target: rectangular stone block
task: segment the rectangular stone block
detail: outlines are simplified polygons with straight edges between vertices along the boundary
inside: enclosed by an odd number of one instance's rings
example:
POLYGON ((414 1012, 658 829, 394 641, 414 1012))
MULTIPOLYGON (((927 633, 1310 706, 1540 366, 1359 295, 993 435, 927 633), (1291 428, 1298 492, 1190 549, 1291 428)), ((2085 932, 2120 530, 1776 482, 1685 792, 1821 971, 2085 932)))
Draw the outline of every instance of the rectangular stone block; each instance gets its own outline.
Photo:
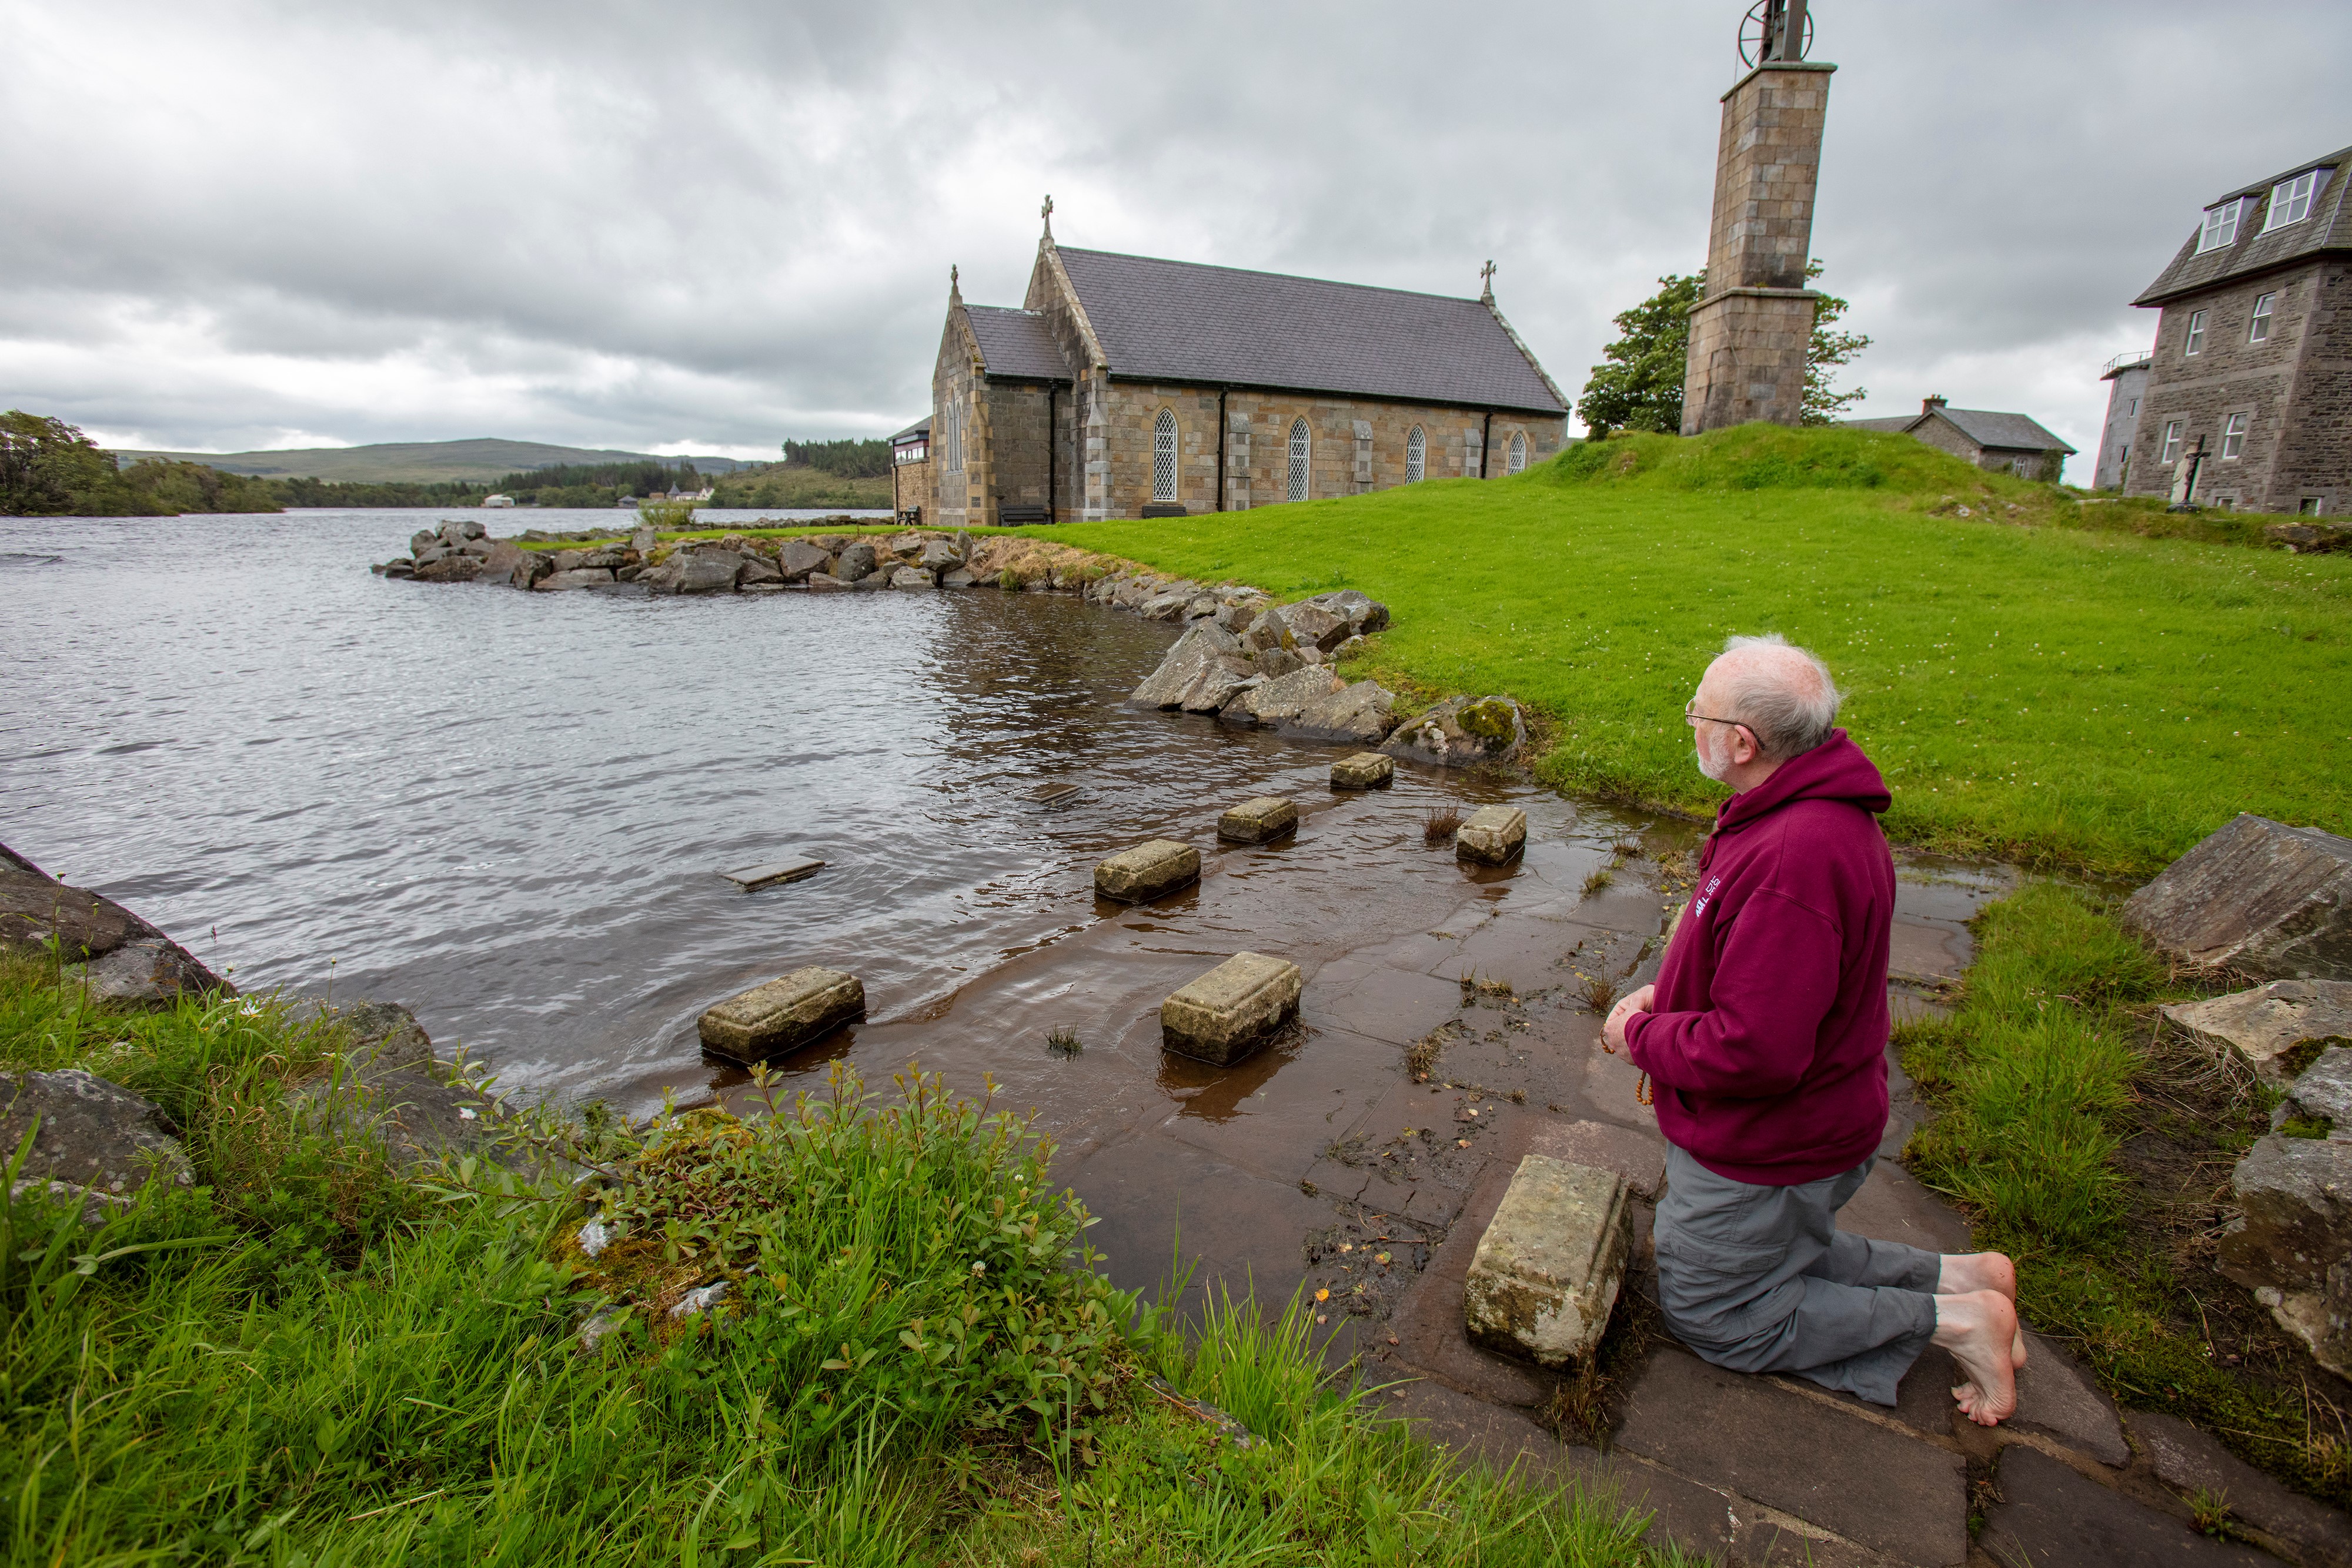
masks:
POLYGON ((1455 837, 1457 859, 1495 865, 1506 863, 1523 851, 1526 840, 1526 817, 1524 811, 1515 807, 1486 806, 1473 813, 1457 830, 1455 837))
POLYGON ((1160 1009, 1164 1050, 1217 1065, 1228 1065, 1246 1058, 1296 1017, 1304 979, 1297 965, 1284 959, 1242 951, 1169 997, 1160 1009))
POLYGON ((826 864, 822 859, 794 857, 781 861, 723 872, 722 875, 747 891, 803 879, 814 874, 826 864))
POLYGON ((1360 789, 1389 787, 1393 781, 1394 768, 1393 759, 1375 752, 1359 752, 1334 763, 1330 771, 1330 786, 1336 789, 1360 789))
POLYGON ((1193 846, 1171 840, 1154 840, 1103 860, 1095 870, 1095 885, 1097 895, 1129 903, 1147 902, 1199 879, 1202 857, 1193 846))
POLYGON ((1299 817, 1295 803, 1281 797, 1259 797, 1243 802, 1226 810, 1220 818, 1217 831, 1221 840, 1244 843, 1264 842, 1295 831, 1299 817))
POLYGON ((1471 1340, 1498 1352, 1556 1368, 1569 1367, 1590 1356, 1598 1345, 1619 1292, 1631 1252, 1632 1227, 1627 1185, 1615 1173, 1531 1154, 1524 1157, 1473 1259, 1465 1286, 1466 1328, 1471 1340))
POLYGON ((808 967, 751 988, 712 1006, 700 1015, 698 1027, 701 1044, 715 1054, 749 1065, 799 1049, 864 1014, 865 998, 862 983, 856 976, 822 967, 808 967))

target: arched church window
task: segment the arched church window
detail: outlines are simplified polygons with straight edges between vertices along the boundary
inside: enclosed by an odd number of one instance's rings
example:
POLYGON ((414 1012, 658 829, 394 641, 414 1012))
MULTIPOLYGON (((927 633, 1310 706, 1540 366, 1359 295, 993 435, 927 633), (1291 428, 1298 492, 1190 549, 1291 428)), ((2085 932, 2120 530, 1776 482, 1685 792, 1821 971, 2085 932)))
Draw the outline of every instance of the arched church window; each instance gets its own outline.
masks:
POLYGON ((1288 434, 1286 499, 1294 502, 1306 500, 1308 497, 1311 446, 1309 425, 1302 416, 1294 421, 1288 434))
POLYGON ((950 402, 945 412, 941 434, 943 467, 948 472, 961 472, 963 467, 962 435, 962 409, 960 402, 950 402))
POLYGON ((1423 479, 1425 473, 1426 442, 1423 429, 1417 424, 1411 430, 1406 445, 1405 478, 1407 483, 1416 483, 1423 479))
POLYGON ((1156 502, 1173 502, 1178 497, 1178 423, 1171 411, 1163 409, 1157 415, 1154 425, 1152 498, 1156 502))
POLYGON ((1513 432, 1508 449, 1507 473, 1516 474, 1524 470, 1527 462, 1528 445, 1524 432, 1513 432))

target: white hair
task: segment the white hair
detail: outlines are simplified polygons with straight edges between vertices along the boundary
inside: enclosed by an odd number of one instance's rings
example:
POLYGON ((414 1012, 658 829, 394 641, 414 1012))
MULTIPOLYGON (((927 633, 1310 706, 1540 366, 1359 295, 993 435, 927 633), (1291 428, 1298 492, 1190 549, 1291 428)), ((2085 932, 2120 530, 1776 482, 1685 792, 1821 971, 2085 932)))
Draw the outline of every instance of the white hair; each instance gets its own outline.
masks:
POLYGON ((1814 749, 1829 737, 1843 698, 1822 659, 1810 651, 1791 644, 1777 632, 1757 636, 1727 636, 1723 655, 1730 662, 1722 674, 1731 716, 1747 727, 1755 736, 1762 759, 1780 763, 1814 749))

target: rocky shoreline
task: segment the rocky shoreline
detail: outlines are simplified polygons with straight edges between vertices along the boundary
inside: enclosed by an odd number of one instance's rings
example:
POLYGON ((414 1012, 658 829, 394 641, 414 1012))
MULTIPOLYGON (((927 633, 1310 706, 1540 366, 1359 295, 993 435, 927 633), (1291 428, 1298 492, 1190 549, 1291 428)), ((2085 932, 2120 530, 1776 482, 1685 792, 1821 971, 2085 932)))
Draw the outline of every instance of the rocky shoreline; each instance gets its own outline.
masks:
POLYGON ((1168 577, 1125 560, 1039 539, 915 529, 891 534, 823 532, 776 539, 733 532, 715 538, 662 540, 652 528, 492 538, 478 520, 449 521, 411 538, 411 553, 372 569, 386 578, 432 582, 490 582, 537 592, 597 589, 671 594, 996 590, 1079 594, 1087 601, 1185 628, 1174 646, 1129 698, 1134 706, 1214 716, 1220 724, 1268 728, 1299 741, 1374 748, 1432 767, 1457 768, 1510 760, 1527 739, 1526 716, 1509 697, 1455 695, 1407 720, 1394 693, 1370 680, 1347 682, 1332 666, 1391 624, 1389 608, 1357 590, 1334 591, 1286 605, 1260 587, 1168 577))

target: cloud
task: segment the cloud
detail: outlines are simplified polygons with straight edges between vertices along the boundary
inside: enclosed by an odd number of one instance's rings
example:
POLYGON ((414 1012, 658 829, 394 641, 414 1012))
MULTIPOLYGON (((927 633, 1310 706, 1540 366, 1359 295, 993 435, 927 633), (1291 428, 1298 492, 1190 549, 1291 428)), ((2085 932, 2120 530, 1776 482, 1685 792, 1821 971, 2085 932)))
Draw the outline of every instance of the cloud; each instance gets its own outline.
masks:
MULTIPOLYGON (((1047 189, 1066 243, 1467 294, 1491 256, 1504 308, 1563 385, 1580 387, 1621 308, 1703 259, 1720 92, 1733 80, 1737 5, 1503 5, 1460 17, 1400 5, 1097 7, 715 4, 688 11, 602 5, 0 4, 13 48, 0 225, 0 399, 165 445, 228 450, 302 432, 346 442, 499 434, 601 446, 765 453, 782 438, 885 434, 924 408, 950 262, 975 301, 1018 302, 1047 189)), ((2165 1, 2057 7, 1990 0, 1975 7, 1821 7, 1816 57, 1836 59, 1815 248, 1875 345, 1853 370, 1878 413, 1914 407, 1923 393, 2033 413, 2088 452, 2103 410, 2102 361, 2149 339, 2153 318, 2127 308, 2214 193, 2347 141, 2329 73, 2352 42, 2352 15, 2315 4, 2270 6, 2261 113, 2247 115, 2207 8, 2165 1)))

